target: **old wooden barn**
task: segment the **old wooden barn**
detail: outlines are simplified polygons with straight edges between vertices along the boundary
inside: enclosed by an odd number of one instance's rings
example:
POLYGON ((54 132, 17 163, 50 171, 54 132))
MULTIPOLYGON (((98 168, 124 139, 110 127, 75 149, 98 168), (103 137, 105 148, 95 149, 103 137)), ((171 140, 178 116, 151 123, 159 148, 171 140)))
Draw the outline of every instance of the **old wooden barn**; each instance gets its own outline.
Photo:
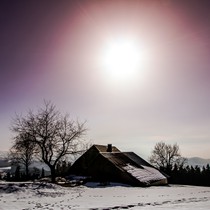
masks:
POLYGON ((101 145, 94 145, 88 150, 79 158, 75 162, 70 169, 70 173, 75 175, 84 176, 89 176, 93 181, 106 182, 116 182, 128 184, 134 186, 140 186, 163 185, 167 185, 167 177, 157 169, 140 157, 133 152, 122 152, 114 146, 108 144, 107 146, 101 145))

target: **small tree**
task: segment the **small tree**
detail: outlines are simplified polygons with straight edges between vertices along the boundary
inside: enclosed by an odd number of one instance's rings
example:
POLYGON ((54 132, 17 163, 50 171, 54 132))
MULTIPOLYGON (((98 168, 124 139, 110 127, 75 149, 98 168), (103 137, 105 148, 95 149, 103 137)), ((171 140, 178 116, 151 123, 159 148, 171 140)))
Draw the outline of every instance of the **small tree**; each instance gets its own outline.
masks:
POLYGON ((15 118, 12 129, 17 135, 22 134, 28 135, 30 137, 27 141, 33 142, 36 146, 39 156, 42 161, 50 167, 51 173, 52 182, 55 182, 56 172, 56 166, 59 161, 66 155, 71 154, 76 154, 82 150, 82 137, 86 132, 85 123, 81 123, 77 121, 69 120, 68 115, 62 116, 61 114, 51 102, 45 102, 43 108, 39 108, 37 112, 29 111, 26 117, 18 116, 15 118))
POLYGON ((14 140, 14 144, 10 150, 9 156, 12 161, 13 164, 20 165, 22 164, 25 168, 25 172, 26 178, 27 180, 29 177, 29 165, 31 164, 33 157, 33 156, 35 149, 35 145, 33 141, 30 141, 30 136, 26 133, 21 133, 15 137, 14 140))
POLYGON ((163 142, 157 142, 155 146, 150 157, 149 156, 149 161, 155 166, 164 171, 168 173, 170 173, 175 164, 178 166, 180 166, 184 164, 186 160, 185 158, 181 157, 179 146, 176 144, 173 145, 167 144, 163 142))

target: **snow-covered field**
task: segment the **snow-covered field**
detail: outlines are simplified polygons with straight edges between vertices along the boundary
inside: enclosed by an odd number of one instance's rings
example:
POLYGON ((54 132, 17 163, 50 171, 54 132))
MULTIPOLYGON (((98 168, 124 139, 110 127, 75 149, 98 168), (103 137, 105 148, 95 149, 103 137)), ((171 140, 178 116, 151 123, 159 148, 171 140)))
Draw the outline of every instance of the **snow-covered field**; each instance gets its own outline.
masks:
POLYGON ((0 208, 1 210, 40 209, 51 210, 56 209, 60 210, 69 209, 89 209, 94 210, 107 209, 129 209, 133 210, 140 209, 146 210, 151 209, 179 209, 186 210, 210 209, 210 187, 179 186, 171 185, 173 186, 156 187, 142 188, 138 187, 118 186, 101 187, 92 185, 91 186, 67 187, 63 187, 51 184, 29 183, 12 183, 0 182, 0 208))

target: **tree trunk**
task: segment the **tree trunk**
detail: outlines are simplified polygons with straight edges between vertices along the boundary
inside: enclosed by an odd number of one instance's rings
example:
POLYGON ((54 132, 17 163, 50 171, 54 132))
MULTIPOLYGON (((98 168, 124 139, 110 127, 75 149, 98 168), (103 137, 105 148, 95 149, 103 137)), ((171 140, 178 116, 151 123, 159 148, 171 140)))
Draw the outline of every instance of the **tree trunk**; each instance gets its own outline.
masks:
POLYGON ((25 166, 26 170, 26 178, 28 181, 29 177, 29 164, 27 162, 25 166))
POLYGON ((51 182, 54 183, 55 183, 56 174, 55 167, 56 166, 50 166, 51 174, 51 182))

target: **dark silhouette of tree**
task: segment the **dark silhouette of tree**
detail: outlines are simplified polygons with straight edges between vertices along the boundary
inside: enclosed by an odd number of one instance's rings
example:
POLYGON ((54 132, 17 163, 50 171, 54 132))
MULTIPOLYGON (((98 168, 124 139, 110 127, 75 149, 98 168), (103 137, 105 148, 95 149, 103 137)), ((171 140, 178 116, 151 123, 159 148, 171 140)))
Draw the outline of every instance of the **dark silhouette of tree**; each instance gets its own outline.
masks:
POLYGON ((18 164, 15 171, 15 180, 19 181, 20 179, 20 166, 18 164))
POLYGON ((51 173, 52 182, 55 182, 56 172, 56 166, 59 161, 65 156, 69 154, 75 154, 81 152, 84 140, 83 137, 86 132, 85 123, 81 123, 78 121, 69 120, 68 115, 62 116, 61 114, 51 102, 45 102, 43 108, 39 108, 37 112, 29 111, 25 117, 19 116, 17 115, 13 123, 12 130, 18 135, 23 134, 29 136, 28 141, 33 142, 36 146, 37 151, 40 158, 43 162, 49 166, 51 173))
POLYGON ((11 149, 10 150, 9 157, 11 160, 13 164, 19 165, 23 165, 25 168, 25 173, 26 179, 29 179, 29 165, 31 164, 33 157, 35 149, 35 145, 33 141, 30 141, 30 136, 26 133, 21 133, 14 138, 14 143, 11 149))
POLYGON ((62 177, 65 177, 68 173, 68 171, 71 165, 70 162, 69 162, 66 160, 61 160, 63 161, 59 161, 56 168, 57 174, 62 177))
POLYGON ((194 166, 196 167, 190 166, 188 165, 184 167, 182 166, 177 168, 177 166, 175 165, 171 172, 170 181, 170 183, 175 184, 193 185, 204 186, 210 186, 210 168, 208 164, 206 167, 202 166, 204 167, 194 166))
POLYGON ((169 174, 169 175, 175 164, 178 166, 184 165, 184 164, 186 160, 185 158, 181 157, 179 146, 176 144, 173 145, 167 144, 163 142, 157 142, 149 158, 149 160, 153 165, 157 167, 161 170, 169 174))
POLYGON ((42 178, 46 177, 45 176, 45 173, 44 168, 42 168, 41 177, 42 178))
POLYGON ((210 186, 210 167, 208 163, 205 168, 204 166, 203 169, 201 173, 202 175, 202 179, 205 186, 210 186))

